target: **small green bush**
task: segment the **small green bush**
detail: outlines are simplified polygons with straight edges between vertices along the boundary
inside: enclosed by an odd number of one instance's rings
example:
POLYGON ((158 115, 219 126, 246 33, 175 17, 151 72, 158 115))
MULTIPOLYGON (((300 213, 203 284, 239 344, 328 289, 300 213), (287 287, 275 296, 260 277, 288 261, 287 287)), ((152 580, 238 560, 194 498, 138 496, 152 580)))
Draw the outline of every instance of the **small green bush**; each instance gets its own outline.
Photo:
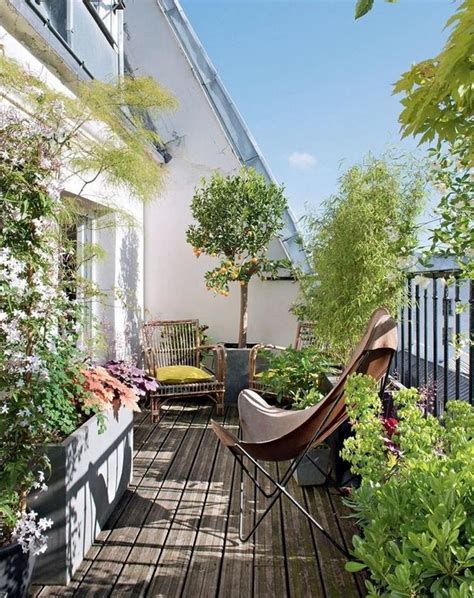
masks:
POLYGON ((424 416, 417 403, 420 398, 418 392, 412 389, 399 391, 394 398, 398 420, 390 438, 380 414, 380 403, 372 380, 358 376, 349 380, 347 394, 348 411, 356 435, 346 440, 343 455, 351 464, 353 470, 362 476, 362 483, 347 502, 354 511, 363 533, 353 538, 353 554, 359 561, 347 563, 347 569, 354 572, 368 567, 371 577, 366 583, 369 596, 426 596, 468 598, 474 594, 474 409, 466 403, 459 401, 448 402, 445 419, 442 423, 432 416, 424 416))
POLYGON ((321 374, 329 374, 335 371, 327 356, 318 349, 313 347, 306 347, 299 350, 290 347, 279 353, 266 351, 264 356, 269 368, 262 372, 261 381, 275 393, 279 402, 290 399, 294 407, 301 409, 313 405, 324 396, 320 391, 321 374))

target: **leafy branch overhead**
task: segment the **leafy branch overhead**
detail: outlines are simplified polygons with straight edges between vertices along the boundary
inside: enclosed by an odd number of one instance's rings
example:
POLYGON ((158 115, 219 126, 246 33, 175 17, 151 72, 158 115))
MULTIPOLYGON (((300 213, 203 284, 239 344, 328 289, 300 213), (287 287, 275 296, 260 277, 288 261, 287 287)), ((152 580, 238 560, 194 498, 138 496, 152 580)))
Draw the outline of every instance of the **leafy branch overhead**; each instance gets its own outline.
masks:
MULTIPOLYGON (((367 14, 373 8, 374 4, 374 0, 357 0, 355 11, 355 18, 357 19, 367 14)), ((386 2, 393 3, 397 2, 397 0, 385 0, 386 2)))
MULTIPOLYGON (((401 94, 402 111, 399 118, 403 136, 412 135, 418 137, 421 143, 428 143, 432 146, 430 153, 433 159, 432 179, 436 189, 442 195, 436 211, 440 221, 432 232, 431 245, 427 256, 455 257, 464 277, 473 277, 474 267, 473 253, 474 241, 474 181, 472 175, 474 157, 474 0, 463 0, 446 24, 450 32, 447 42, 441 52, 436 56, 416 64, 403 74, 394 87, 394 93, 401 94)), ((373 0, 359 0, 356 6, 356 18, 365 15, 373 6, 373 0)))
POLYGON ((54 90, 36 76, 26 71, 13 60, 0 55, 0 87, 21 97, 27 110, 33 118, 53 129, 61 152, 61 158, 70 164, 74 174, 83 179, 85 185, 100 175, 111 184, 125 187, 134 196, 145 201, 156 195, 161 186, 164 170, 152 146, 160 142, 159 135, 149 125, 152 116, 162 111, 174 109, 177 105, 176 100, 150 77, 135 78, 126 76, 115 85, 95 80, 80 84, 76 87, 74 96, 54 90), (92 136, 83 126, 93 123, 99 131, 92 136))

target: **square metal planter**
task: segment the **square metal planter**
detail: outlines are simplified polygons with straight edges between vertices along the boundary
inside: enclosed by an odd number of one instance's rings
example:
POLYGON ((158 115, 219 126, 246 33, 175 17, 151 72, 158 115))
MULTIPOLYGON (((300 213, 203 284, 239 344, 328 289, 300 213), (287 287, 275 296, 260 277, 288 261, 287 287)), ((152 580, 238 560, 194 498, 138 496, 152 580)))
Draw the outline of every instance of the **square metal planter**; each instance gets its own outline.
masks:
POLYGON ((334 474, 335 462, 335 454, 332 446, 328 444, 324 444, 312 449, 308 453, 317 464, 322 471, 317 469, 307 456, 304 457, 295 470, 293 476, 299 486, 305 486, 322 485, 326 483, 327 479, 325 474, 334 474))
POLYGON ((122 407, 116 421, 112 412, 106 412, 106 430, 99 435, 97 416, 92 417, 60 444, 48 446, 48 453, 51 463, 51 475, 48 481, 48 490, 31 497, 30 506, 41 516, 53 519, 53 526, 48 532, 48 547, 45 553, 37 557, 33 578, 34 583, 67 585, 71 578, 127 488, 132 476, 133 426, 133 412, 122 407))

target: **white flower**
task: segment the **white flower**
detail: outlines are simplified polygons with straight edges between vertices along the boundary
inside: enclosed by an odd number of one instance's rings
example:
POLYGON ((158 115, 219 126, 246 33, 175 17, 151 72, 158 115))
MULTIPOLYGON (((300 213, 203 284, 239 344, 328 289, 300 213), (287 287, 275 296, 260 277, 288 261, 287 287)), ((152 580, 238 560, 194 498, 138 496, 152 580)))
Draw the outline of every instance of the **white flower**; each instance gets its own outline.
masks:
POLYGON ((47 548, 47 537, 42 533, 53 526, 53 522, 51 519, 43 518, 36 520, 38 515, 34 510, 17 513, 17 521, 12 534, 12 539, 20 545, 24 554, 29 552, 33 555, 38 555, 44 553, 47 548))
POLYGON ((0 408, 0 414, 8 414, 9 410, 7 404, 5 403, 3 403, 0 408))

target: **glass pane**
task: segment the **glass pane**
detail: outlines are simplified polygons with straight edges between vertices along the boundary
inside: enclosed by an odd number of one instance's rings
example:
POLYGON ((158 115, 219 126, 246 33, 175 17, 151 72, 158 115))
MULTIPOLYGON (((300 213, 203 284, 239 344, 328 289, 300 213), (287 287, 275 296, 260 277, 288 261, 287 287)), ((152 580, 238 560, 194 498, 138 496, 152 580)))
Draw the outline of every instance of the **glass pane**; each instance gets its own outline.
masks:
POLYGON ((51 24, 66 42, 67 40, 67 1, 47 0, 41 0, 41 3, 36 2, 44 16, 49 20, 51 24))
POLYGON ((118 77, 118 55, 115 49, 107 39, 87 7, 81 2, 73 2, 73 25, 72 48, 79 58, 84 61, 86 67, 94 77, 102 80, 112 82, 118 77))

